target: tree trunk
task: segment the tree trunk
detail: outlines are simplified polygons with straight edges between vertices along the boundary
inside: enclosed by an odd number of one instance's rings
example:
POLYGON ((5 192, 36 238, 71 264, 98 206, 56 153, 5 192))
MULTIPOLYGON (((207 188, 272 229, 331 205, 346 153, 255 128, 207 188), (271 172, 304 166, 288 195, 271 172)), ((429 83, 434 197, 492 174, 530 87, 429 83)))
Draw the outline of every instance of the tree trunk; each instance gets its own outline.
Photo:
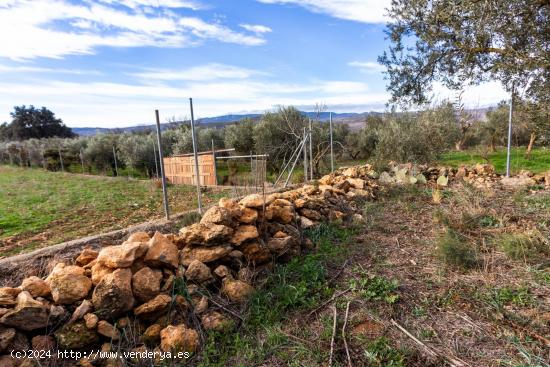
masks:
POLYGON ((461 151, 463 150, 464 140, 465 139, 461 139, 459 140, 455 143, 455 147, 456 151, 461 151))
POLYGON ((534 145, 534 143, 536 139, 536 134, 533 132, 531 132, 530 137, 529 143, 527 149, 525 153, 525 157, 526 159, 530 159, 531 155, 531 152, 534 145))
POLYGON ((490 142, 490 146, 489 148, 490 152, 495 152, 496 148, 495 147, 495 138, 496 137, 492 136, 490 142))

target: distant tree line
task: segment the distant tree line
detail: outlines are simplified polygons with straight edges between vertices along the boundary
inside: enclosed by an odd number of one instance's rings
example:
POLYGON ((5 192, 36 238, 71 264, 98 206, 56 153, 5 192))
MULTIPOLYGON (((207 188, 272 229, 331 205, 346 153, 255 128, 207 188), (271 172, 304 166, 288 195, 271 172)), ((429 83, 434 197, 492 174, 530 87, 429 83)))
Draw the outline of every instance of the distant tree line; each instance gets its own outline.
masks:
MULTIPOLYGON (((368 115, 362 128, 353 130, 344 123, 334 123, 333 136, 336 160, 369 160, 382 166, 391 160, 403 162, 410 161, 422 163, 436 161, 445 151, 478 147, 489 153, 506 143, 509 106, 505 102, 488 111, 484 119, 477 119, 455 105, 447 102, 415 112, 391 112, 368 115)), ((0 142, 0 162, 31 167, 42 167, 49 170, 61 170, 115 175, 115 167, 119 168, 119 174, 130 174, 143 177, 154 177, 158 172, 159 163, 156 138, 156 133, 152 131, 100 134, 89 137, 54 137, 0 142)), ((278 171, 291 157, 303 138, 304 132, 309 130, 310 119, 293 107, 282 107, 274 112, 267 112, 257 121, 246 119, 219 129, 198 124, 196 131, 199 152, 213 149, 234 148, 238 154, 269 154, 268 169, 272 172, 278 171)), ((550 141, 549 115, 527 102, 517 103, 514 113, 514 145, 527 146, 527 156, 534 144, 547 145, 550 141)), ((316 176, 325 172, 329 169, 329 123, 314 118, 311 122, 313 163, 316 176)), ((164 156, 192 153, 191 129, 189 123, 183 123, 162 133, 164 156)))

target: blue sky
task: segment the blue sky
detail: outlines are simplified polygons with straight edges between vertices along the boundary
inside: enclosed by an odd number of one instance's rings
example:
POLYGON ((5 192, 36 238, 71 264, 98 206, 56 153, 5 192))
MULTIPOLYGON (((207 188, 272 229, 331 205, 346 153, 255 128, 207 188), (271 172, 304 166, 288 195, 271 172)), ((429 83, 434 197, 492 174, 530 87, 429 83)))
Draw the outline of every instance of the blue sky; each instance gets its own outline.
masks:
MULTIPOLYGON (((194 97, 196 117, 205 117, 231 113, 262 112, 283 105, 294 105, 304 110, 313 110, 315 103, 324 103, 330 111, 345 112, 382 111, 388 98, 381 67, 375 60, 388 46, 384 33, 388 0, 83 0, 0 0, 0 122, 10 120, 9 113, 14 105, 31 104, 49 107, 70 126, 119 127, 153 122, 154 109, 159 109, 163 118, 188 116, 188 97, 194 97)), ((498 84, 489 83, 466 91, 465 102, 473 107, 497 103, 506 96, 498 84)), ((435 85, 435 99, 444 99, 454 94, 435 85)))

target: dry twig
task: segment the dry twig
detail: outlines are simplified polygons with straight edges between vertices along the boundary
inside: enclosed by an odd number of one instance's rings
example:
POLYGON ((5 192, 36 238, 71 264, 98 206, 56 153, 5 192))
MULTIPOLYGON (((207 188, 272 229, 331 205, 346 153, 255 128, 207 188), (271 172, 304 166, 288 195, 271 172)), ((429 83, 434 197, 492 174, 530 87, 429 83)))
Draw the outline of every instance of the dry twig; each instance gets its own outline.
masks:
POLYGON ((350 305, 351 301, 348 301, 346 306, 346 310, 344 322, 342 329, 342 336, 345 348, 348 364, 349 367, 352 367, 352 364, 350 354, 347 343, 345 331, 346 331, 347 322, 348 318, 350 305))
POLYGON ((333 306, 333 328, 330 347, 329 363, 329 367, 332 367, 333 356, 334 352, 334 344, 336 331, 337 321, 337 310, 336 306, 333 306))

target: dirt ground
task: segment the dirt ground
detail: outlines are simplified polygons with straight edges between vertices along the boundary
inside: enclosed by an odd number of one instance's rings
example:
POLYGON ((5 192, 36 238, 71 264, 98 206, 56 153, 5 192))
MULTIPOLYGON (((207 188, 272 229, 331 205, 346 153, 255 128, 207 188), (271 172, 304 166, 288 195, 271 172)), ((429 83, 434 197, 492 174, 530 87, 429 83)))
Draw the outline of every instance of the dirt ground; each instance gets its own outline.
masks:
POLYGON ((327 277, 336 283, 334 302, 329 302, 311 311, 294 313, 281 327, 282 333, 287 336, 287 342, 261 365, 267 366, 292 365, 300 366, 327 365, 333 344, 333 365, 340 366, 548 366, 550 359, 550 253, 549 248, 550 194, 548 190, 528 191, 478 190, 470 186, 458 184, 444 191, 442 204, 433 204, 431 190, 419 188, 392 189, 377 201, 363 204, 365 221, 348 242, 349 252, 343 264, 333 264, 327 277), (447 227, 460 233, 461 242, 474 250, 476 264, 468 267, 443 256, 440 247, 447 227), (502 246, 503 242, 526 234, 537 237, 538 247, 522 252, 520 258, 511 259, 502 246), (338 324, 333 328, 335 303, 338 324), (334 344, 330 341, 335 330, 334 344))

